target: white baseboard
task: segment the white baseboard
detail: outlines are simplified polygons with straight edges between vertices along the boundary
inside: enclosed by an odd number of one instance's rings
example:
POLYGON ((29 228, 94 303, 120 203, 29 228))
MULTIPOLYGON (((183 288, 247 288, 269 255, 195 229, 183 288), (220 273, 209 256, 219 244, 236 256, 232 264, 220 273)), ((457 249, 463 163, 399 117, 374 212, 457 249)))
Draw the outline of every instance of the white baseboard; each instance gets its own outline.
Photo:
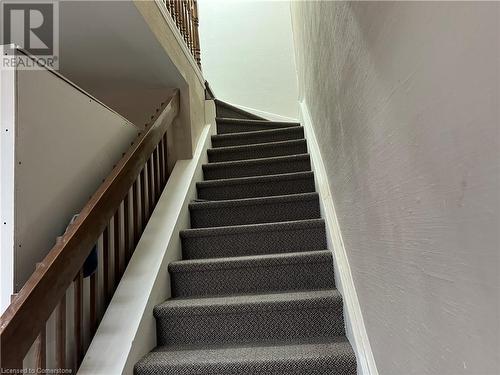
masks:
POLYGON ((356 354, 359 375, 379 375, 365 327, 350 268, 339 225, 337 218, 326 171, 322 158, 306 102, 302 101, 299 108, 300 121, 303 125, 308 145, 312 166, 315 176, 316 187, 320 197, 320 203, 322 214, 326 224, 328 246, 333 251, 336 285, 343 297, 344 307, 344 316, 346 324, 346 334, 356 354))
POLYGON ((268 112, 259 110, 241 105, 229 102, 225 100, 223 101, 233 106, 256 115, 264 118, 271 121, 292 122, 297 122, 297 119, 268 112))

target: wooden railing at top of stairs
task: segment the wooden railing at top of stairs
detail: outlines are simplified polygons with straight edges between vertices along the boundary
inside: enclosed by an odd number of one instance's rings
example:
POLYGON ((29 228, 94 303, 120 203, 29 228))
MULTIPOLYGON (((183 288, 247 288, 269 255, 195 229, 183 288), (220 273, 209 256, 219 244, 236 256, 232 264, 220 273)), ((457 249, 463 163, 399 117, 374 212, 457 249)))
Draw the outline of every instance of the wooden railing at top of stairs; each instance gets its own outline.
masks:
POLYGON ((1 317, 0 326, 0 367, 3 373, 21 373, 16 371, 23 368, 23 360, 34 346, 35 368, 46 369, 46 354, 49 349, 55 358, 55 369, 69 369, 76 372, 86 350, 84 346, 89 343, 119 281, 168 178, 167 157, 167 129, 179 112, 179 96, 178 91, 157 111, 150 123, 131 146, 81 211, 79 215, 42 261, 1 317), (99 263, 98 270, 85 280, 88 293, 84 293, 83 282, 83 265, 97 242, 103 245, 98 247, 99 263), (73 289, 72 310, 66 309, 66 294, 73 289), (54 332, 48 332, 47 320, 55 314, 54 332), (47 348, 48 336, 55 337, 54 347, 47 348), (70 310, 74 312, 71 322, 65 322, 70 310), (72 333, 66 330, 71 325, 72 333), (66 352, 74 353, 67 357, 66 352))
POLYGON ((198 66, 201 68, 201 60, 199 36, 198 28, 199 24, 197 1, 195 0, 161 0, 174 21, 187 46, 194 58, 198 66))

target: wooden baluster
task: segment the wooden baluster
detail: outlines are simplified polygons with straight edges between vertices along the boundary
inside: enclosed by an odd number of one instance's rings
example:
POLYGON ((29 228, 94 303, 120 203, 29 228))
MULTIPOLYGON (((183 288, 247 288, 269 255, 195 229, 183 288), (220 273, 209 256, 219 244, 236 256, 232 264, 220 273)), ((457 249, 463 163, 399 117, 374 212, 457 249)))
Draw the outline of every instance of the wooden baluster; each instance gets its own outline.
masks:
POLYGON ((142 227, 141 233, 144 228, 145 228, 147 220, 146 199, 146 168, 143 168, 140 173, 140 197, 141 203, 140 201, 141 211, 141 229, 142 227))
POLYGON ((165 176, 164 151, 163 146, 164 148, 163 138, 162 138, 158 146, 159 156, 159 163, 160 181, 160 185, 162 191, 165 185, 165 176))
POLYGON ((192 52, 194 57, 196 53, 195 33, 196 31, 195 18, 195 4, 194 0, 191 0, 191 8, 192 26, 192 52))
POLYGON ((147 162, 148 174, 148 195, 149 213, 151 214, 154 204, 154 184, 153 163, 152 158, 149 158, 147 162))
POLYGON ((193 40, 195 48, 194 47, 195 52, 194 56, 197 63, 200 68, 201 68, 201 57, 200 50, 199 35, 198 31, 199 23, 198 15, 197 2, 198 1, 194 0, 193 9, 193 13, 194 35, 194 40, 193 40))
POLYGON ((137 244, 139 240, 139 204, 140 198, 138 194, 138 181, 136 180, 133 185, 132 203, 133 207, 133 213, 132 211, 133 219, 133 239, 131 252, 133 253, 137 244))
POLYGON ((193 53, 193 42, 192 44, 193 37, 192 39, 193 33, 192 15, 192 11, 191 0, 187 0, 186 2, 186 6, 188 17, 188 47, 191 53, 193 53))
POLYGON ((83 340, 82 331, 83 309, 82 297, 83 295, 83 274, 81 269, 74 280, 74 327, 75 349, 75 373, 79 366, 80 366, 83 354, 83 340))
POLYGON ((159 166, 159 149, 158 144, 157 146, 153 151, 153 159, 154 163, 153 167, 154 173, 155 193, 156 191, 155 200, 155 205, 159 198, 161 193, 160 185, 159 166))
POLYGON ((183 34, 183 30, 184 26, 183 19, 183 7, 182 0, 178 0, 177 3, 178 10, 179 26, 179 30, 181 34, 182 36, 183 34))
POLYGON ((90 286, 89 303, 90 307, 89 318, 89 322, 90 336, 93 337, 97 329, 97 312, 98 290, 98 270, 96 269, 94 273, 90 277, 90 286))
POLYGON ((105 229, 103 233, 103 287, 104 305, 105 309, 108 305, 109 299, 109 251, 110 250, 109 245, 109 224, 105 229))
POLYGON ((186 16, 186 36, 185 41, 186 39, 186 45, 189 51, 190 49, 191 51, 191 18, 190 5, 189 0, 184 0, 184 4, 186 16))
MULTIPOLYGON (((46 323, 45 323, 35 341, 35 368, 38 369, 42 369, 42 370, 46 368, 46 323)), ((41 263, 37 263, 34 268, 38 269, 41 265, 41 263)), ((11 298, 12 300, 12 295, 11 298)))
POLYGON ((184 0, 183 2, 185 18, 185 38, 186 44, 189 50, 190 28, 189 26, 190 22, 190 17, 189 12, 188 1, 184 0))
POLYGON ((192 0, 188 0, 187 4, 188 8, 189 18, 189 48, 192 55, 194 57, 194 33, 193 12, 193 2, 192 0))
POLYGON ((187 41, 187 37, 186 39, 187 33, 187 19, 186 12, 185 1, 181 0, 181 13, 182 27, 182 31, 181 33, 185 41, 187 41))
POLYGON ((124 225, 124 245, 125 261, 126 259, 125 266, 129 263, 128 262, 130 258, 130 253, 129 232, 129 194, 127 194, 123 202, 124 212, 124 219, 123 217, 124 225))
POLYGON ((168 147, 167 134, 165 131, 165 134, 163 136, 163 142, 164 146, 163 150, 164 166, 165 182, 165 184, 168 179, 169 174, 168 165, 168 147))
POLYGON ((176 22, 177 27, 180 31, 181 29, 181 5, 179 0, 174 0, 174 12, 175 16, 174 19, 176 22))
POLYGON ((44 325, 39 335, 36 340, 35 345, 35 365, 36 369, 46 369, 46 326, 44 325))
POLYGON ((118 284, 121 277, 120 270, 121 270, 120 263, 120 245, 121 229, 120 227, 122 219, 121 209, 120 204, 114 216, 113 228, 114 240, 113 246, 114 244, 114 286, 113 290, 115 290, 118 284))
MULTIPOLYGON (((44 370, 47 366, 46 367, 47 353, 47 323, 45 323, 39 333, 36 339, 35 344, 35 368, 37 369, 44 370)), ((38 268, 41 266, 41 263, 37 263, 35 267, 38 268)))
MULTIPOLYGON (((35 369, 46 369, 46 322, 35 340, 35 369)), ((35 268, 38 269, 41 265, 41 263, 36 263, 35 268)), ((12 300, 12 295, 11 298, 12 300)))
POLYGON ((173 20, 175 21, 175 0, 166 0, 169 1, 170 5, 170 14, 173 20))
POLYGON ((66 368, 66 295, 64 295, 58 305, 56 309, 56 323, 55 346, 55 358, 56 368, 61 369, 66 368))

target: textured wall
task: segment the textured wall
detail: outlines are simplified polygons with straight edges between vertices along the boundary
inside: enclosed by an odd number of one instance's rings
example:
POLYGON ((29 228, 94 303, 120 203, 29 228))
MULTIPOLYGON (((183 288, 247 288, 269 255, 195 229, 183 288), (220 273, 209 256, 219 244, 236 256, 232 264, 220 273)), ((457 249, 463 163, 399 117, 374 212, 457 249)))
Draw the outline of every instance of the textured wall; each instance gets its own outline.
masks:
POLYGON ((288 117, 297 118, 297 87, 290 17, 289 1, 223 0, 199 0, 201 57, 204 75, 212 87, 217 98, 236 104, 288 117))
POLYGON ((493 375, 499 372, 499 250, 500 164, 499 131, 500 3, 389 3, 293 2, 292 13, 300 91, 309 108, 326 166, 341 228, 368 334, 380 374, 493 375))

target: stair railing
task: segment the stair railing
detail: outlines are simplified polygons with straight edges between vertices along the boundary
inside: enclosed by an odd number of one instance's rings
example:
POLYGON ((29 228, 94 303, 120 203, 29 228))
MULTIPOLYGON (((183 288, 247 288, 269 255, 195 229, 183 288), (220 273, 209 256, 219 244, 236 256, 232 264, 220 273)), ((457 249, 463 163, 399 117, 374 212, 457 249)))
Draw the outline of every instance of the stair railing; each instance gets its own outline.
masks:
POLYGON ((195 0, 161 0, 162 4, 164 5, 174 21, 187 46, 199 67, 201 68, 201 59, 199 37, 198 29, 199 23, 197 1, 195 0))
POLYGON ((158 109, 150 122, 97 190, 65 233, 55 244, 20 291, 13 298, 11 303, 0 319, 0 367, 3 373, 21 373, 26 355, 34 350, 35 368, 46 369, 47 341, 48 333, 55 337, 54 346, 51 350, 55 357, 55 369, 66 369, 71 362, 71 370, 76 372, 88 346, 106 309, 138 241, 168 179, 167 154, 167 130, 179 112, 179 96, 178 91, 158 109), (83 282, 83 265, 97 243, 103 243, 98 249, 100 266, 86 281, 89 292, 84 293, 83 282), (70 288, 73 290, 73 309, 69 310, 66 306, 70 288), (47 321, 55 315, 55 332, 49 332, 47 321), (73 310, 72 322, 67 322, 67 317, 73 310), (72 328, 72 332, 67 331, 68 326, 72 328), (67 357, 67 352, 74 353, 67 357))

